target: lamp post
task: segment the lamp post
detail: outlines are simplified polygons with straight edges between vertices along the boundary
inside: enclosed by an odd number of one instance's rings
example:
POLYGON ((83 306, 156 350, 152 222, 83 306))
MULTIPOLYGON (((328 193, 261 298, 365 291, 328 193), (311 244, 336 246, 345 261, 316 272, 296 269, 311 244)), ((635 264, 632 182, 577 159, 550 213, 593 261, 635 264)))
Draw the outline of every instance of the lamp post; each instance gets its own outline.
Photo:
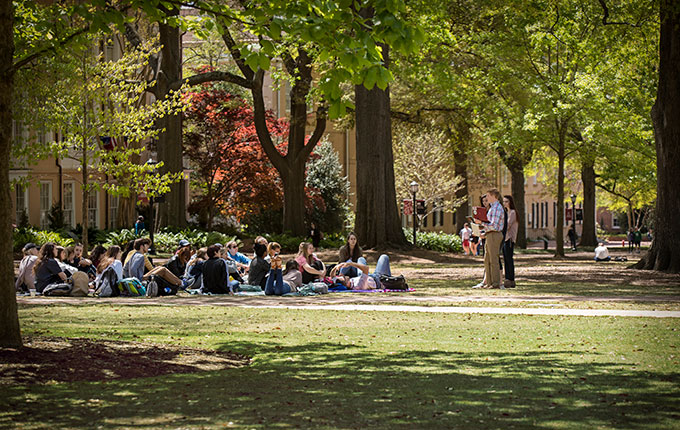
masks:
POLYGON ((417 218, 416 213, 416 195, 419 189, 419 184, 414 181, 410 183, 410 190, 412 194, 413 198, 413 208, 412 206, 413 214, 413 243, 415 247, 416 245, 417 218))
MULTIPOLYGON (((149 232, 151 244, 149 248, 149 254, 156 255, 155 245, 154 240, 155 218, 155 211, 154 205, 155 203, 153 194, 149 198, 150 211, 149 228, 149 232)), ((153 165, 159 164, 158 162, 152 159, 146 160, 146 164, 153 165)))
POLYGON ((571 194, 572 208, 572 220, 573 238, 572 249, 576 251, 576 241, 577 237, 576 230, 576 225, 575 221, 576 215, 576 210, 575 205, 577 197, 575 194, 571 194))

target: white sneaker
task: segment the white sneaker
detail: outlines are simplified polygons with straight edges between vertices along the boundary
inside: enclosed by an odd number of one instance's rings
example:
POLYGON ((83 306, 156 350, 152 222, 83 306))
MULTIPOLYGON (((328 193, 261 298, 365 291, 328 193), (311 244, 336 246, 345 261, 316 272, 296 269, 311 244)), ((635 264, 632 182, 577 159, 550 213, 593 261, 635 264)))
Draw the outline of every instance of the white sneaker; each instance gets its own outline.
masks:
POLYGON ((482 283, 481 281, 480 283, 470 288, 475 289, 481 289, 484 285, 483 281, 482 283))

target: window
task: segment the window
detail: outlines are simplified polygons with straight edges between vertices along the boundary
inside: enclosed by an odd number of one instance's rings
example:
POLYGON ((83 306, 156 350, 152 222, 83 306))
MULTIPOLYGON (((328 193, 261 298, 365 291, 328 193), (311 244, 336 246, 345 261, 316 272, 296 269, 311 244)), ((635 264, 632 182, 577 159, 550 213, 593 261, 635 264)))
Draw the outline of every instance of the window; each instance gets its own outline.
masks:
POLYGON ((433 227, 439 226, 443 226, 444 222, 443 203, 443 199, 439 198, 433 202, 433 227))
POLYGON ((508 185, 509 180, 508 182, 509 170, 507 169, 508 168, 504 166, 500 169, 502 169, 502 184, 504 185, 508 185))
POLYGON ((556 216, 557 206, 556 202, 553 202, 553 227, 556 227, 556 216))
POLYGON ((617 214, 612 214, 612 228, 615 229, 620 229, 620 225, 619 218, 617 214))
POLYGON ((549 213, 548 202, 545 202, 543 203, 544 207, 544 212, 543 227, 546 228, 548 227, 548 217, 549 213))
POLYGON ((64 221, 66 226, 75 227, 74 205, 74 201, 73 197, 74 195, 73 190, 74 186, 73 183, 64 183, 63 186, 62 202, 64 217, 64 221))
POLYGON ((535 228, 534 222, 536 215, 536 207, 535 203, 532 203, 532 210, 530 220, 530 226, 532 229, 535 228))
POLYGON ((98 191, 91 191, 88 196, 88 225, 91 227, 98 228, 98 191))
POLYGON ((111 195, 109 198, 109 229, 117 229, 117 223, 119 203, 119 196, 115 196, 111 195))
POLYGON ((533 176, 533 185, 537 185, 537 174, 533 176))
POLYGON ((28 209, 27 205, 28 201, 28 188, 21 185, 17 184, 15 188, 16 196, 16 224, 19 225, 24 213, 28 214, 28 209))
POLYGON ((40 228, 44 230, 49 229, 49 222, 48 215, 51 207, 52 197, 52 182, 40 182, 40 228))

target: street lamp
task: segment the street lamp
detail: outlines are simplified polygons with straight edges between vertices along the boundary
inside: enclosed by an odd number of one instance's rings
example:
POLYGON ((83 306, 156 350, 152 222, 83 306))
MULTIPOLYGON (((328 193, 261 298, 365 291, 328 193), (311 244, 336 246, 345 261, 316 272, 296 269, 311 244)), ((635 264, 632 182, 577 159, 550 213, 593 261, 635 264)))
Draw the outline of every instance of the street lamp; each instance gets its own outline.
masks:
MULTIPOLYGON (((150 211, 149 228, 150 241, 151 243, 149 250, 149 254, 156 255, 155 245, 154 241, 155 217, 154 203, 155 203, 153 194, 149 198, 150 211)), ((152 159, 148 159, 145 164, 151 165, 155 165, 159 163, 152 159)))
POLYGON ((413 213, 413 243, 415 247, 416 245, 417 218, 416 215, 416 195, 419 189, 419 184, 413 180, 410 184, 410 190, 413 196, 413 205, 412 209, 413 213))
POLYGON ((576 230, 576 225, 575 221, 576 217, 576 210, 575 205, 577 197, 575 194, 571 194, 572 208, 572 221, 573 237, 572 248, 575 252, 576 248, 576 241, 577 237, 576 230))

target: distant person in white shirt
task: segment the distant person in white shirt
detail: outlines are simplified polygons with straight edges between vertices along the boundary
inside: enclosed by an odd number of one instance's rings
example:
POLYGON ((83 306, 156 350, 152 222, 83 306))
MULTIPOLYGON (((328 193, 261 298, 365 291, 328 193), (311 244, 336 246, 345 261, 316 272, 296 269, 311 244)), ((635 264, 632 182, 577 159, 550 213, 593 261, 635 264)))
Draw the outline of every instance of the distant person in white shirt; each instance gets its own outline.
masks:
POLYGON ((603 242, 600 242, 593 252, 595 252, 595 256, 594 260, 597 262, 604 261, 609 261, 612 259, 609 255, 607 247, 605 246, 603 242))

